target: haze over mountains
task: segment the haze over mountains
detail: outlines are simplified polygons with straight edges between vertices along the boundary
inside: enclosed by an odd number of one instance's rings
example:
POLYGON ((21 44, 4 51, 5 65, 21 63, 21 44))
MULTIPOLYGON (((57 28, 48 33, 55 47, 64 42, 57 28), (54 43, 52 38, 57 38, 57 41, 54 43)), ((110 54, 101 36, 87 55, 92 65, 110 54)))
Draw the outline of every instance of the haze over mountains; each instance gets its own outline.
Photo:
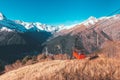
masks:
POLYGON ((45 24, 40 23, 38 22, 34 23, 30 22, 26 22, 19 20, 11 20, 6 18, 1 12, 0 15, 0 51, 1 51, 0 55, 1 55, 0 59, 6 62, 12 62, 27 55, 34 55, 40 53, 45 52, 47 47, 48 53, 54 54, 61 53, 66 53, 70 55, 72 51, 71 51, 73 47, 84 49, 86 53, 90 53, 99 49, 100 49, 103 43, 108 40, 114 40, 112 41, 120 40, 120 26, 119 28, 120 22, 120 15, 116 15, 108 17, 103 17, 99 18, 91 17, 84 21, 80 23, 76 24, 73 25, 75 26, 53 26, 45 24))

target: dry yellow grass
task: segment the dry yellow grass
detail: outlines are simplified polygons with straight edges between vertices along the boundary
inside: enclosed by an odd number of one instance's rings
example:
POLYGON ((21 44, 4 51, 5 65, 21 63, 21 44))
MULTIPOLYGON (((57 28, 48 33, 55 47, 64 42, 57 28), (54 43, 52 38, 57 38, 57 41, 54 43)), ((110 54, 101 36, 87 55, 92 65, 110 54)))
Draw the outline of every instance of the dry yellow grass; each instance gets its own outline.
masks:
POLYGON ((120 60, 113 59, 107 58, 101 58, 102 57, 92 60, 85 59, 81 60, 75 60, 77 59, 71 60, 56 60, 43 62, 32 65, 30 65, 20 68, 19 69, 8 72, 0 76, 0 80, 120 80, 120 60))

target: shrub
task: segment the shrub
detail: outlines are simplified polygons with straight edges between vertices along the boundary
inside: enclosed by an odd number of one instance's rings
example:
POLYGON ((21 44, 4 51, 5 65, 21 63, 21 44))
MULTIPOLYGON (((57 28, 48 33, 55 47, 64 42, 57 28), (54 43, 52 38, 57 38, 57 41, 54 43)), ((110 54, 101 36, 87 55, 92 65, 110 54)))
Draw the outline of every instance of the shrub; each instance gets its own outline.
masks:
POLYGON ((27 55, 29 56, 24 57, 22 61, 22 64, 25 64, 28 60, 32 59, 32 56, 27 55))

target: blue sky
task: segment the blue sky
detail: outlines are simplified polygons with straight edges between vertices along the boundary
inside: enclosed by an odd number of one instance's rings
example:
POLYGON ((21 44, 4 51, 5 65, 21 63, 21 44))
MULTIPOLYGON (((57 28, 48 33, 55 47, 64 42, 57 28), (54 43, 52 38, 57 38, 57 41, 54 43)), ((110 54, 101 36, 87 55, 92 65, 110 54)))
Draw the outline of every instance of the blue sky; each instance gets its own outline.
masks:
POLYGON ((58 25, 62 24, 69 25, 80 22, 86 19, 91 16, 99 17, 108 15, 110 13, 119 8, 120 8, 120 0, 0 0, 0 12, 5 13, 3 14, 9 18, 9 19, 16 20, 21 20, 31 22, 39 22, 52 25, 58 25))

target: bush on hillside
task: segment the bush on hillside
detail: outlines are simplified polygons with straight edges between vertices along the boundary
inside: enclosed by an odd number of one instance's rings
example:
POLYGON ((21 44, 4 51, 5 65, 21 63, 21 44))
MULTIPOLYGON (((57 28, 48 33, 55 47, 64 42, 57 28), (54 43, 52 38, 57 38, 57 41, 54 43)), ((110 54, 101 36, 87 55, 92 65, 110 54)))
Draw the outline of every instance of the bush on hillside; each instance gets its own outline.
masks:
POLYGON ((24 57, 22 61, 22 64, 25 64, 27 61, 32 59, 32 56, 27 55, 29 56, 24 57))

